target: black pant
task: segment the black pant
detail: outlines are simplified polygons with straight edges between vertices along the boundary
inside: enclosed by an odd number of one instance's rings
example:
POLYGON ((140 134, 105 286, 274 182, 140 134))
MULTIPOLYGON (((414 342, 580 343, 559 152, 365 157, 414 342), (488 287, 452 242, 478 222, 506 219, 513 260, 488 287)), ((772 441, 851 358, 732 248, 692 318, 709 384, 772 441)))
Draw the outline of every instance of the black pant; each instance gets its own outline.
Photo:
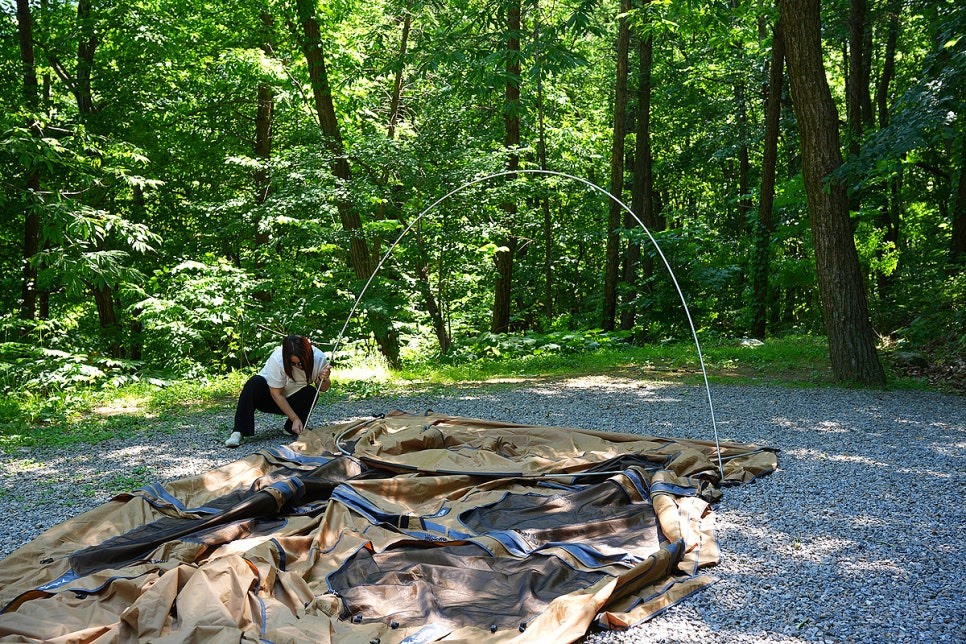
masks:
MULTIPOLYGON (((266 379, 260 375, 254 375, 245 384, 239 397, 234 420, 234 431, 240 432, 243 436, 250 437, 254 435, 254 410, 277 415, 285 415, 272 396, 266 379)), ((313 402, 316 395, 316 388, 307 385, 286 398, 293 410, 302 421, 304 427, 313 402)), ((292 421, 287 419, 284 425, 285 431, 291 433, 292 421)))

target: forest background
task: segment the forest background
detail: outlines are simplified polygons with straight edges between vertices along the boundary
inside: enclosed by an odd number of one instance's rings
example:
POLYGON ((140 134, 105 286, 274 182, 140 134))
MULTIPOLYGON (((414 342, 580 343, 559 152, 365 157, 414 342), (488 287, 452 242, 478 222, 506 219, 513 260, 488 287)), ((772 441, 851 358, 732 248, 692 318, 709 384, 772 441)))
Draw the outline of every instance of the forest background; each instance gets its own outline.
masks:
POLYGON ((6 425, 28 425, 92 391, 218 378, 259 366, 284 331, 303 333, 342 360, 378 355, 392 368, 432 361, 451 364, 690 341, 692 334, 676 288, 678 283, 702 342, 804 338, 825 346, 833 380, 878 386, 903 363, 962 370, 966 346, 966 134, 966 9, 952 0, 688 0, 528 0, 226 1, 0 0, 0 283, 0 417, 6 425), (672 268, 676 285, 649 237, 654 237, 672 268), (619 195, 627 210, 586 181, 619 195))

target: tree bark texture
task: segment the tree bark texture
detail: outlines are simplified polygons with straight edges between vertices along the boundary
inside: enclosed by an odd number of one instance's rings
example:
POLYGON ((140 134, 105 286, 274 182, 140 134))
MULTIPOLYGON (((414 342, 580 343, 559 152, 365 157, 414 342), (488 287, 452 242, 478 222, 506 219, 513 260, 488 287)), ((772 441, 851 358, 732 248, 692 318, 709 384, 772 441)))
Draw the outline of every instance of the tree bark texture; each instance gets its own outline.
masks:
MULTIPOLYGON (((301 30, 301 43, 308 67, 316 112, 327 150, 332 156, 330 163, 331 170, 337 182, 348 182, 351 178, 351 169, 344 152, 344 145, 334 105, 321 42, 321 32, 315 15, 316 5, 313 0, 297 0, 301 30)), ((350 234, 350 263, 357 279, 364 280, 372 274, 373 266, 364 236, 361 218, 348 201, 340 196, 337 200, 337 207, 343 228, 350 234)))
POLYGON ((78 31, 77 66, 76 70, 75 93, 78 109, 81 114, 93 114, 95 109, 91 84, 95 52, 98 42, 93 23, 92 4, 90 0, 79 0, 77 7, 78 31))
POLYGON ((781 19, 784 30, 787 63, 794 108, 800 131, 804 183, 810 216, 818 282, 833 374, 837 380, 876 386, 884 384, 885 377, 875 349, 875 339, 869 316, 868 303, 849 218, 848 198, 844 184, 829 177, 842 163, 837 113, 823 67, 819 0, 780 0, 781 19))
POLYGON ((781 102, 784 73, 784 44, 781 21, 778 21, 773 31, 768 87, 765 105, 765 127, 763 147, 762 174, 754 253, 752 265, 752 336, 762 340, 766 337, 769 302, 769 278, 771 254, 770 247, 773 230, 773 211, 778 145, 780 130, 781 102))
MULTIPOLYGON (((334 105, 322 47, 321 32, 316 16, 317 6, 315 0, 296 0, 297 9, 301 30, 298 35, 309 72, 316 112, 327 150, 332 156, 330 167, 338 185, 351 181, 351 169, 345 154, 344 145, 334 105)), ((351 202, 342 196, 342 190, 338 188, 337 208, 342 226, 349 236, 349 252, 350 266, 358 280, 367 280, 373 273, 375 267, 365 239, 361 217, 351 202)), ((391 317, 381 312, 369 311, 371 327, 381 352, 393 366, 399 364, 399 346, 398 335, 392 323, 391 317)))
MULTIPOLYGON (((652 87, 653 39, 651 33, 639 36, 637 43, 638 57, 638 76, 636 133, 631 201, 631 209, 649 231, 653 232, 657 230, 654 212, 653 183, 653 161, 650 137, 650 120, 652 87)), ((629 286, 627 299, 635 299, 638 293, 640 282, 650 277, 653 272, 653 261, 647 259, 641 267, 641 244, 629 242, 626 254, 623 279, 629 286)), ((636 306, 627 306, 620 314, 620 329, 632 330, 636 322, 636 306)), ((625 215, 625 228, 635 228, 640 225, 629 215, 625 215)))
MULTIPOLYGON (((630 0, 621 0, 617 48, 613 139, 610 163, 611 172, 610 181, 610 193, 620 199, 623 191, 624 175, 624 142, 626 130, 629 42, 629 27, 625 15, 630 9, 630 0)), ((617 302, 617 288, 620 271, 620 231, 623 222, 622 207, 610 199, 606 233, 605 274, 602 327, 606 332, 615 329, 617 302)))

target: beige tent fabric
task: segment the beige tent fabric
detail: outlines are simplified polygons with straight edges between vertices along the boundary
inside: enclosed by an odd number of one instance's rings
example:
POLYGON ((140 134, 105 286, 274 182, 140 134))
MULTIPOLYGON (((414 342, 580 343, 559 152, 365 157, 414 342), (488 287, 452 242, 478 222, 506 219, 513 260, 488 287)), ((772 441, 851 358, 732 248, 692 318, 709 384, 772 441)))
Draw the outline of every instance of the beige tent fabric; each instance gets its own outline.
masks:
MULTIPOLYGON (((395 412, 385 416, 306 432, 297 443, 263 451, 204 474, 133 491, 51 529, 0 562, 0 639, 17 642, 359 642, 570 642, 593 626, 622 629, 648 618, 712 582, 703 571, 719 559, 710 504, 721 495, 718 456, 714 443, 568 428, 529 426, 429 413, 418 415, 395 412)), ((727 484, 748 482, 777 468, 775 450, 726 442, 720 446, 727 484)))

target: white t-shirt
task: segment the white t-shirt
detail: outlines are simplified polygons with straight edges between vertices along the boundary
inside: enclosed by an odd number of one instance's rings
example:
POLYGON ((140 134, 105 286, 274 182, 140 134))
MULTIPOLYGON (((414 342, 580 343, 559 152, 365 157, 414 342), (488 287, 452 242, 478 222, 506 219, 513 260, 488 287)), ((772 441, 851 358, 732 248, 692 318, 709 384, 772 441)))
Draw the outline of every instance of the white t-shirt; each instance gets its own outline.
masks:
MULTIPOLYGON (((265 378, 270 388, 282 388, 285 398, 290 396, 309 383, 306 379, 305 372, 300 368, 292 367, 292 373, 295 378, 291 378, 285 373, 282 347, 276 347, 259 374, 265 378)), ((314 359, 312 382, 317 378, 320 372, 327 362, 327 356, 316 347, 312 347, 314 359)))

